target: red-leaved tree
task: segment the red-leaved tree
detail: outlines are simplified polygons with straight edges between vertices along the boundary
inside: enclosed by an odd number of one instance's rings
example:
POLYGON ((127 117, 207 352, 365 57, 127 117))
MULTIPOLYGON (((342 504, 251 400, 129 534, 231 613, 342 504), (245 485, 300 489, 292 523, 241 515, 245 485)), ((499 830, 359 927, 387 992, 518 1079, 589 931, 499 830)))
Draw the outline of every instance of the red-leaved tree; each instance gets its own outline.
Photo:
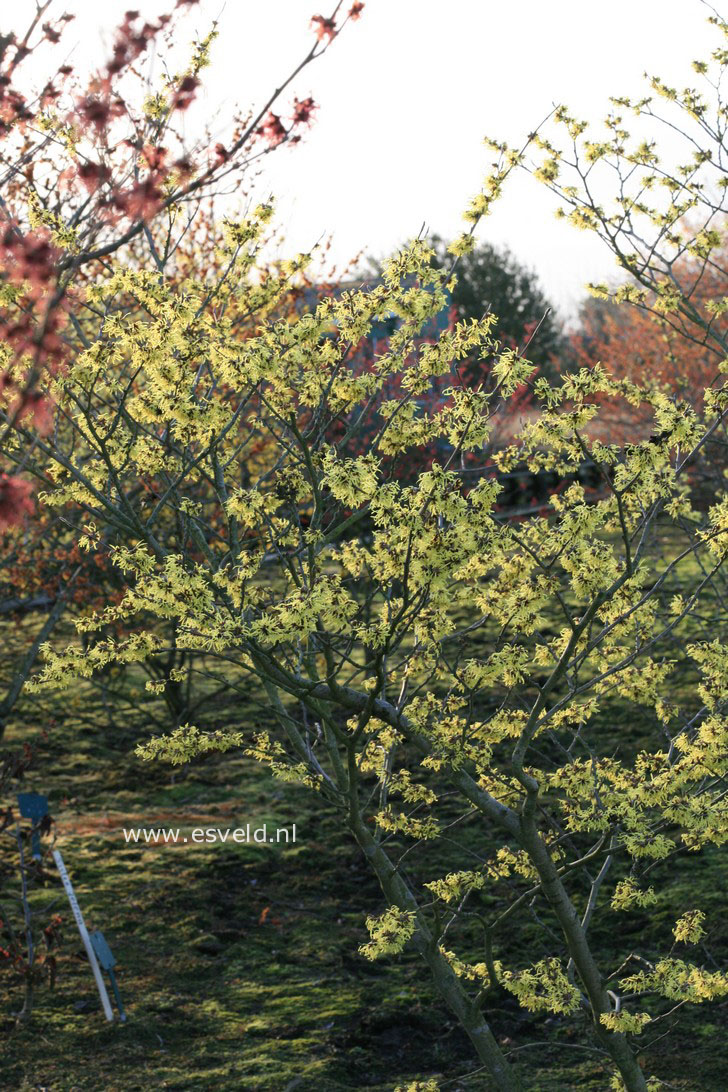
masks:
MULTIPOLYGON (((54 0, 39 0, 25 32, 0 35, 0 402, 6 417, 1 444, 16 425, 29 418, 41 434, 51 428, 52 412, 38 382, 44 371, 58 372, 67 357, 70 331, 85 307, 86 293, 111 255, 126 254, 133 265, 135 244, 143 243, 154 264, 163 268, 202 205, 225 183, 226 191, 240 188, 256 163, 273 149, 299 141, 316 112, 314 98, 288 95, 301 71, 324 54, 347 21, 358 19, 364 4, 356 3, 343 13, 339 2, 330 16, 314 16, 310 24, 315 37, 301 60, 257 108, 234 115, 225 134, 214 140, 206 134, 190 143, 181 133, 178 123, 199 92, 217 26, 197 42, 177 71, 152 85, 136 67, 142 58, 155 51, 168 56, 180 31, 180 18, 199 0, 178 0, 173 9, 151 20, 130 9, 117 27, 108 60, 86 78, 63 61, 62 39, 73 14, 55 14, 54 0), (28 73, 31 55, 47 75, 33 82, 28 73)), ((17 523, 33 508, 33 486, 17 464, 0 466, 0 530, 17 523)))

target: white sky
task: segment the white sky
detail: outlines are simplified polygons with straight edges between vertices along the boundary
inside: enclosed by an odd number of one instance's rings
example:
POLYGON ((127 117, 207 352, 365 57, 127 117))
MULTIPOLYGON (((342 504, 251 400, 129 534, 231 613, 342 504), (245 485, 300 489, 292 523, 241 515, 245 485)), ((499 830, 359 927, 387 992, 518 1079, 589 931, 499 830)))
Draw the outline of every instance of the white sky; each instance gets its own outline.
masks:
MULTIPOLYGON (((492 157, 481 143, 485 133, 518 145, 557 101, 567 103, 578 116, 597 121, 607 112, 609 94, 640 94, 644 70, 680 87, 697 82, 689 63, 720 44, 701 0, 508 0, 368 0, 360 21, 348 25, 326 56, 305 71, 283 101, 312 93, 321 110, 304 143, 266 157, 266 187, 276 195, 278 215, 291 251, 308 249, 323 234, 333 233, 333 256, 342 263, 361 250, 381 257, 426 223, 430 230, 451 237, 463 229, 460 213, 478 187, 492 157)), ((202 34, 219 15, 220 33, 206 77, 205 113, 262 103, 307 51, 311 42, 310 15, 330 12, 322 0, 226 0, 204 0, 185 17, 184 28, 202 34)), ((594 238, 554 219, 554 201, 543 187, 521 172, 479 231, 479 237, 510 246, 519 259, 538 272, 544 289, 565 314, 574 310, 586 281, 608 278, 614 268, 611 257, 594 238)), ((172 6, 169 0, 60 0, 58 6, 78 16, 63 39, 67 48, 76 45, 73 60, 79 67, 106 59, 111 29, 132 5, 149 17, 172 6)), ((16 0, 12 20, 16 25, 34 11, 34 0, 16 0)), ((727 15, 728 0, 714 0, 718 10, 727 15)))

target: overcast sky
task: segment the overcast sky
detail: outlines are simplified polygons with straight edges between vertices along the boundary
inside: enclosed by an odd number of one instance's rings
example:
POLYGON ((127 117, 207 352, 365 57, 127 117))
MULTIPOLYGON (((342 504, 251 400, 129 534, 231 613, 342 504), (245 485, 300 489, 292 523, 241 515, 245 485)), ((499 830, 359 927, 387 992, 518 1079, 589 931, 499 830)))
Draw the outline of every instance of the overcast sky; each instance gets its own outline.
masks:
MULTIPOLYGON (((285 101, 311 93, 320 105, 319 117, 303 145, 268 156, 266 185, 276 194, 279 219, 291 250, 307 249, 324 233, 333 233, 335 258, 344 261, 360 250, 382 256, 425 224, 448 237, 462 230, 461 211, 476 191, 492 157, 481 143, 485 133, 518 144, 557 101, 572 105, 579 116, 597 120, 606 113, 608 95, 640 93, 645 70, 680 86, 696 84, 689 62, 719 44, 701 0, 612 0, 607 4, 578 0, 368 0, 360 21, 348 25, 326 56, 305 71, 285 101)), ((208 75, 204 111, 260 104, 303 56, 311 44, 310 15, 330 12, 316 0, 207 0, 202 0, 181 25, 193 35, 219 16, 220 32, 208 75)), ((546 291, 564 312, 573 311, 586 280, 603 279, 615 270, 612 260, 595 239, 555 220, 551 195, 524 173, 509 185, 503 200, 479 230, 480 237, 510 246, 518 258, 537 271, 546 291)), ((65 0, 65 9, 77 15, 64 42, 75 46, 74 63, 97 61, 107 54, 111 28, 120 20, 132 0, 65 0)), ((135 0, 134 6, 150 17, 172 6, 162 0, 135 0)), ((13 13, 32 14, 35 0, 17 0, 13 13)), ((715 0, 720 14, 728 14, 728 0, 715 0)))

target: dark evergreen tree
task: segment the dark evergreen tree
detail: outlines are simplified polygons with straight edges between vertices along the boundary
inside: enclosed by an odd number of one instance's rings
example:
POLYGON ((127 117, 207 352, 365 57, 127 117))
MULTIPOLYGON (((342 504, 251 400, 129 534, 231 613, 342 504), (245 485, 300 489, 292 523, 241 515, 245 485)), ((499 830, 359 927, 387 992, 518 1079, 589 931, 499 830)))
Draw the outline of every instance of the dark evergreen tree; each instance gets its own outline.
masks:
MULTIPOLYGON (((480 318, 489 311, 499 317, 495 335, 501 343, 522 350, 528 344, 525 354, 539 369, 539 373, 552 378, 557 372, 568 369, 570 358, 569 343, 563 333, 558 314, 541 287, 536 274, 520 263, 509 250, 484 242, 459 260, 456 268, 457 278, 453 299, 457 319, 480 318)), ((434 262, 440 269, 452 261, 452 255, 448 253, 446 240, 434 235, 431 242, 436 254, 434 262)), ((477 370, 474 361, 470 370, 474 377, 483 370, 482 365, 477 370)))

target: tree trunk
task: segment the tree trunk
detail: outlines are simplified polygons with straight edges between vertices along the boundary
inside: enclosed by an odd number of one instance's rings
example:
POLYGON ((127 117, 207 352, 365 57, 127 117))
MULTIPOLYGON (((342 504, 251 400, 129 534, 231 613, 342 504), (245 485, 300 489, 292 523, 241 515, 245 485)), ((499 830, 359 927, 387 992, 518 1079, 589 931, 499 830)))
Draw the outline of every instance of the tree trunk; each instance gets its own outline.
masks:
POLYGON ((376 874, 383 892, 390 903, 404 910, 415 912, 417 927, 413 939, 422 957, 429 967, 438 991, 468 1036, 479 1059, 487 1069, 497 1089, 503 1092, 521 1092, 523 1085, 504 1055, 487 1022, 477 1006, 473 1005, 456 974, 441 953, 422 916, 414 896, 385 853, 359 818, 351 817, 349 823, 356 840, 376 874))
POLYGON ((524 821, 522 828, 522 843, 539 875, 543 891, 559 922, 570 954, 590 1002, 596 1035, 600 1043, 618 1068, 627 1092, 646 1092, 647 1086, 644 1074, 624 1034, 610 1032, 600 1023, 599 1016, 611 1009, 602 978, 589 946, 586 933, 549 852, 533 823, 524 821))

